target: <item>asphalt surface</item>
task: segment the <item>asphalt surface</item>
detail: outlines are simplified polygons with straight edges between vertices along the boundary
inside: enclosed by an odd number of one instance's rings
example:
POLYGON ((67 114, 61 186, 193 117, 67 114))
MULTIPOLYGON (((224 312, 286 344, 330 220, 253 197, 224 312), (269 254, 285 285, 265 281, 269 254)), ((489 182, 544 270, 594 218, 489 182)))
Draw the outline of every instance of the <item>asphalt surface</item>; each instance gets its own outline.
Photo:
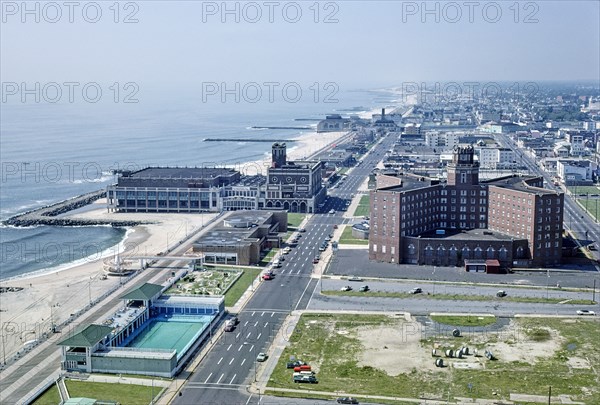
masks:
MULTIPOLYGON (((302 310, 308 307, 316 289, 318 280, 310 277, 314 267, 313 259, 317 256, 321 259, 331 254, 331 245, 324 251, 319 251, 319 247, 326 237, 333 232, 333 225, 340 224, 347 220, 342 217, 343 212, 361 184, 382 157, 383 152, 389 149, 396 140, 394 136, 385 138, 366 155, 360 166, 354 168, 344 181, 331 191, 329 197, 319 213, 313 215, 305 226, 306 232, 301 233, 296 247, 292 248, 289 254, 284 255, 280 268, 273 268, 274 279, 262 281, 252 297, 238 315, 240 323, 234 332, 225 332, 195 370, 172 404, 236 404, 271 403, 278 404, 282 403, 282 398, 262 397, 246 392, 247 386, 256 379, 256 357, 259 352, 267 352, 285 317, 292 310, 302 310)), ((285 403, 311 404, 316 402, 291 399, 284 399, 285 403)))
POLYGON ((512 285, 555 286, 559 283, 562 287, 583 288, 592 288, 596 279, 596 288, 600 287, 600 275, 593 266, 581 267, 573 267, 573 271, 560 271, 565 269, 546 269, 535 271, 520 271, 509 274, 493 274, 466 272, 462 267, 445 267, 384 263, 369 261, 365 249, 339 249, 335 254, 327 271, 327 275, 351 276, 402 279, 422 280, 426 281, 431 280, 454 282, 485 283, 504 285, 512 285))

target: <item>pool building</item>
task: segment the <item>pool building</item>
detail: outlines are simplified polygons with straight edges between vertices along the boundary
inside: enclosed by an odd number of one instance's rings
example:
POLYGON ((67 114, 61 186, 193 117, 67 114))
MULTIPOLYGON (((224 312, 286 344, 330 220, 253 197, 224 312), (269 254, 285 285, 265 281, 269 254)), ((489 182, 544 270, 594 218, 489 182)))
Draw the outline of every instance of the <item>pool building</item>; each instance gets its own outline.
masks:
POLYGON ((164 377, 171 377, 177 374, 202 344, 212 333, 212 328, 225 313, 223 296, 171 296, 162 294, 169 286, 145 283, 130 290, 120 297, 125 305, 102 324, 92 324, 71 334, 57 343, 62 349, 62 369, 70 371, 137 374, 164 377))

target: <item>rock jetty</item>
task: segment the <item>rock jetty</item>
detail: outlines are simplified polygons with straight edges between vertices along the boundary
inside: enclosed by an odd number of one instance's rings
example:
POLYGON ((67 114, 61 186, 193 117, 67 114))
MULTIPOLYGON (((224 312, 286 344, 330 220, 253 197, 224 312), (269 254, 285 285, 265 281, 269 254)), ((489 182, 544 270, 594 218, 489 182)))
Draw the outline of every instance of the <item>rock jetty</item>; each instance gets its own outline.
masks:
POLYGON ((115 227, 122 227, 135 226, 144 223, 139 221, 122 220, 82 219, 59 217, 57 216, 90 204, 97 200, 106 196, 106 190, 93 191, 73 198, 16 215, 4 221, 4 225, 19 227, 25 227, 42 225, 59 226, 82 226, 109 225, 115 227))

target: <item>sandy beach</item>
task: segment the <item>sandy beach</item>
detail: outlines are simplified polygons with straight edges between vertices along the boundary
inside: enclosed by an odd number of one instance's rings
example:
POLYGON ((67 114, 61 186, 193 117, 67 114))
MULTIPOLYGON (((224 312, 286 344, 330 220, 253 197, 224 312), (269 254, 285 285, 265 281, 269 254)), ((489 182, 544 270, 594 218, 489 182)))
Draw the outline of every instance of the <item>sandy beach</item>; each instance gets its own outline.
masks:
MULTIPOLYGON (((121 283, 120 277, 104 277, 104 261, 112 258, 117 249, 123 258, 133 255, 155 255, 178 243, 197 230, 217 214, 111 213, 107 212, 105 199, 100 199, 93 204, 94 208, 81 213, 75 213, 67 216, 74 218, 106 219, 115 218, 122 220, 148 221, 153 223, 136 226, 129 231, 126 238, 119 246, 113 249, 108 259, 94 257, 77 266, 45 274, 20 278, 1 282, 1 287, 22 287, 22 291, 0 293, 0 318, 2 325, 2 360, 7 359, 17 351, 22 349, 24 343, 37 339, 41 334, 49 330, 51 325, 59 324, 90 303, 121 283)), ((288 145, 288 159, 293 160, 301 160, 329 145, 333 144, 348 132, 318 133, 314 132, 300 135, 297 142, 288 145)), ((260 166, 265 172, 270 163, 270 156, 264 160, 246 164, 245 167, 260 166)), ((139 267, 138 263, 130 263, 130 265, 139 267)), ((251 169, 247 174, 254 174, 251 169)))

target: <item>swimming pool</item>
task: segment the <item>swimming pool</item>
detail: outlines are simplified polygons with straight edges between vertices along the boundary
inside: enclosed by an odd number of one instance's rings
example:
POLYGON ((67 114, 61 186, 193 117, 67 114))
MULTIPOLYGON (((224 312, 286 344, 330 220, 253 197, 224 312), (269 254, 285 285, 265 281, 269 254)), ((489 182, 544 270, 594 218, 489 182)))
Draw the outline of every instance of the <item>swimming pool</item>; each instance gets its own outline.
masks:
POLYGON ((125 346, 146 349, 175 349, 179 359, 191 345, 209 325, 212 316, 182 317, 173 318, 153 318, 145 325, 143 330, 130 342, 125 346))

